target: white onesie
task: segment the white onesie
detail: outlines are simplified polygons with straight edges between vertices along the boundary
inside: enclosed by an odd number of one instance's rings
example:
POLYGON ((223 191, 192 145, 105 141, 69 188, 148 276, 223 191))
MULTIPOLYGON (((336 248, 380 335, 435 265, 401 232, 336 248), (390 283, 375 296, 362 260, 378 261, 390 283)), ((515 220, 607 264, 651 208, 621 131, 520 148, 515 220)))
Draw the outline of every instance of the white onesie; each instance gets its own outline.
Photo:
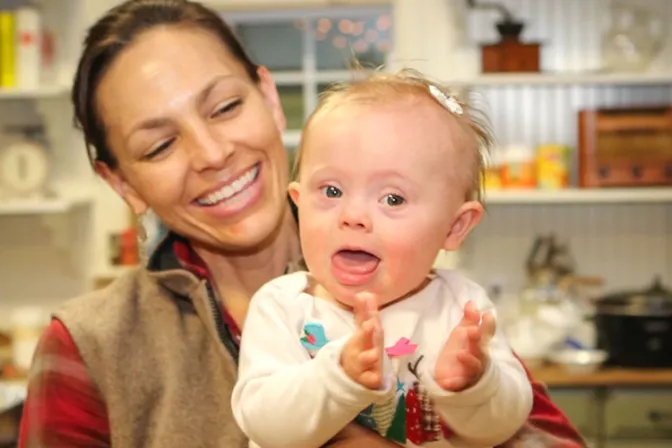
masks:
POLYGON ((310 273, 298 272, 280 277, 263 286, 252 299, 245 323, 241 345, 238 381, 233 391, 232 406, 238 424, 251 440, 251 445, 266 448, 318 448, 354 420, 403 446, 472 447, 491 447, 508 440, 525 422, 531 410, 533 395, 531 386, 523 367, 514 356, 501 332, 497 331, 489 346, 490 361, 480 381, 469 389, 456 393, 443 390, 433 380, 433 371, 438 354, 452 330, 462 318, 464 305, 471 299, 481 310, 493 307, 482 287, 453 271, 435 271, 428 285, 415 295, 386 307, 380 311, 386 354, 384 358, 384 387, 380 390, 370 390, 351 380, 339 365, 341 349, 355 328, 353 314, 326 300, 305 293, 310 273))

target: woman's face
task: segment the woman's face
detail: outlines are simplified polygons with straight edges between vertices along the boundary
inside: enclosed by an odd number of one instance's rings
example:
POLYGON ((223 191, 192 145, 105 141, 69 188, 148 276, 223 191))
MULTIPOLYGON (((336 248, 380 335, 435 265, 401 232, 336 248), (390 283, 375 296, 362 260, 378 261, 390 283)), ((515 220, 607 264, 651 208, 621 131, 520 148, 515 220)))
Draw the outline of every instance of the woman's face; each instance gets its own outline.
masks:
POLYGON ((287 206, 288 160, 280 137, 286 123, 273 81, 265 69, 260 69, 261 82, 256 84, 247 76, 243 67, 216 37, 202 30, 174 27, 165 27, 143 33, 118 56, 101 80, 96 97, 98 110, 107 132, 107 142, 119 163, 114 171, 99 166, 99 171, 138 215, 151 208, 169 228, 196 242, 216 249, 232 251, 251 251, 268 239, 279 226, 287 206))

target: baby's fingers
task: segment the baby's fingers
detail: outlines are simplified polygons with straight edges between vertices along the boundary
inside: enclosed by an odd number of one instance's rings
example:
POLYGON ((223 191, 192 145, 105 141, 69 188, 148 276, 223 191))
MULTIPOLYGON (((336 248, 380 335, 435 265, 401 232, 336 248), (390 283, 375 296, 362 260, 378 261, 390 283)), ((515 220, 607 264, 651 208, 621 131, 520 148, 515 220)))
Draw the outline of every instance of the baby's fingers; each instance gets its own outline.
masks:
MULTIPOLYGON (((382 342, 378 343, 380 332, 377 325, 372 325, 373 331, 367 337, 372 338, 366 342, 374 342, 368 347, 359 353, 357 361, 361 379, 359 383, 371 389, 377 389, 381 387, 382 375, 382 358, 383 354, 382 347, 382 342)), ((364 324, 369 324, 370 321, 364 324)))
POLYGON ((460 352, 456 356, 458 361, 461 364, 467 378, 470 380, 472 380, 480 375, 483 367, 483 361, 477 357, 467 352, 460 352))
POLYGON ((496 321, 494 316, 491 312, 487 312, 482 315, 481 325, 480 325, 482 337, 482 343, 487 344, 493 338, 496 332, 496 321))
POLYGON ((369 371, 366 371, 361 374, 359 383, 368 388, 369 389, 376 390, 381 388, 383 384, 382 379, 382 373, 377 370, 373 370, 369 371))
POLYGON ((367 320, 361 324, 359 328, 355 330, 352 339, 352 348, 360 352, 372 349, 376 346, 376 341, 375 337, 376 331, 376 324, 374 320, 367 320))
POLYGON ((463 317, 459 325, 468 326, 473 325, 477 325, 481 319, 481 314, 478 310, 474 302, 469 300, 465 306, 463 313, 463 317))
POLYGON ((480 358, 482 355, 482 342, 483 338, 481 328, 477 327, 471 327, 467 329, 466 352, 471 354, 476 357, 480 358))
POLYGON ((461 351, 456 353, 455 366, 450 374, 441 378, 437 378, 437 384, 445 390, 454 391, 459 391, 464 389, 475 383, 479 378, 481 370, 482 362, 474 356, 466 351, 461 351))
POLYGON ((360 328, 362 324, 369 319, 368 311, 366 303, 365 295, 361 294, 356 296, 353 306, 353 312, 356 326, 360 328))
POLYGON ((361 352, 358 357, 360 365, 362 371, 366 371, 375 369, 380 362, 381 358, 379 351, 373 348, 361 352))
POLYGON ((377 302, 373 294, 365 292, 357 294, 353 308, 356 325, 361 326, 365 322, 377 316, 377 302))

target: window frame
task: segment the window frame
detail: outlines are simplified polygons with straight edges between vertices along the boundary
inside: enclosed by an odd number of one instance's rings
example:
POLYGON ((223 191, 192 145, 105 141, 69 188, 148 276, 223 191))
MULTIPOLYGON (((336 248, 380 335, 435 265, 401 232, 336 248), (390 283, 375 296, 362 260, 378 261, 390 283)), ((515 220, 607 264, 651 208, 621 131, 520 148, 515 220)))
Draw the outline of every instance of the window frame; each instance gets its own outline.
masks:
MULTIPOLYGON (((304 121, 317 105, 319 85, 329 83, 348 81, 352 76, 352 72, 348 70, 319 70, 317 64, 316 40, 314 32, 316 21, 322 18, 329 18, 333 19, 345 17, 352 19, 368 17, 372 15, 388 14, 393 18, 393 6, 387 4, 361 6, 331 6, 325 7, 267 10, 233 11, 221 13, 225 20, 235 29, 242 24, 282 23, 303 21, 302 46, 302 57, 301 70, 281 71, 271 71, 273 78, 277 86, 302 86, 303 97, 304 121)), ((300 139, 301 129, 288 129, 283 136, 286 145, 297 147, 300 139)), ((391 49, 387 53, 382 71, 388 71, 394 58, 394 42, 391 38, 391 49)))

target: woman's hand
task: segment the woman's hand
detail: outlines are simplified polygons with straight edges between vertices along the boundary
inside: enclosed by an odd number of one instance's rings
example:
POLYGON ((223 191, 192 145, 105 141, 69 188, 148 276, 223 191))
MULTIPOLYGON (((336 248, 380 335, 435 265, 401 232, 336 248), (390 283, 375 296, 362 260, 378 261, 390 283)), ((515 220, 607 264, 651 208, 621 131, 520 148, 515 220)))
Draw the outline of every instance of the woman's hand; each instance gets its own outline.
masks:
POLYGON ((379 435, 375 432, 355 423, 351 423, 340 432, 324 446, 332 448, 383 448, 400 447, 395 443, 391 442, 379 435))

